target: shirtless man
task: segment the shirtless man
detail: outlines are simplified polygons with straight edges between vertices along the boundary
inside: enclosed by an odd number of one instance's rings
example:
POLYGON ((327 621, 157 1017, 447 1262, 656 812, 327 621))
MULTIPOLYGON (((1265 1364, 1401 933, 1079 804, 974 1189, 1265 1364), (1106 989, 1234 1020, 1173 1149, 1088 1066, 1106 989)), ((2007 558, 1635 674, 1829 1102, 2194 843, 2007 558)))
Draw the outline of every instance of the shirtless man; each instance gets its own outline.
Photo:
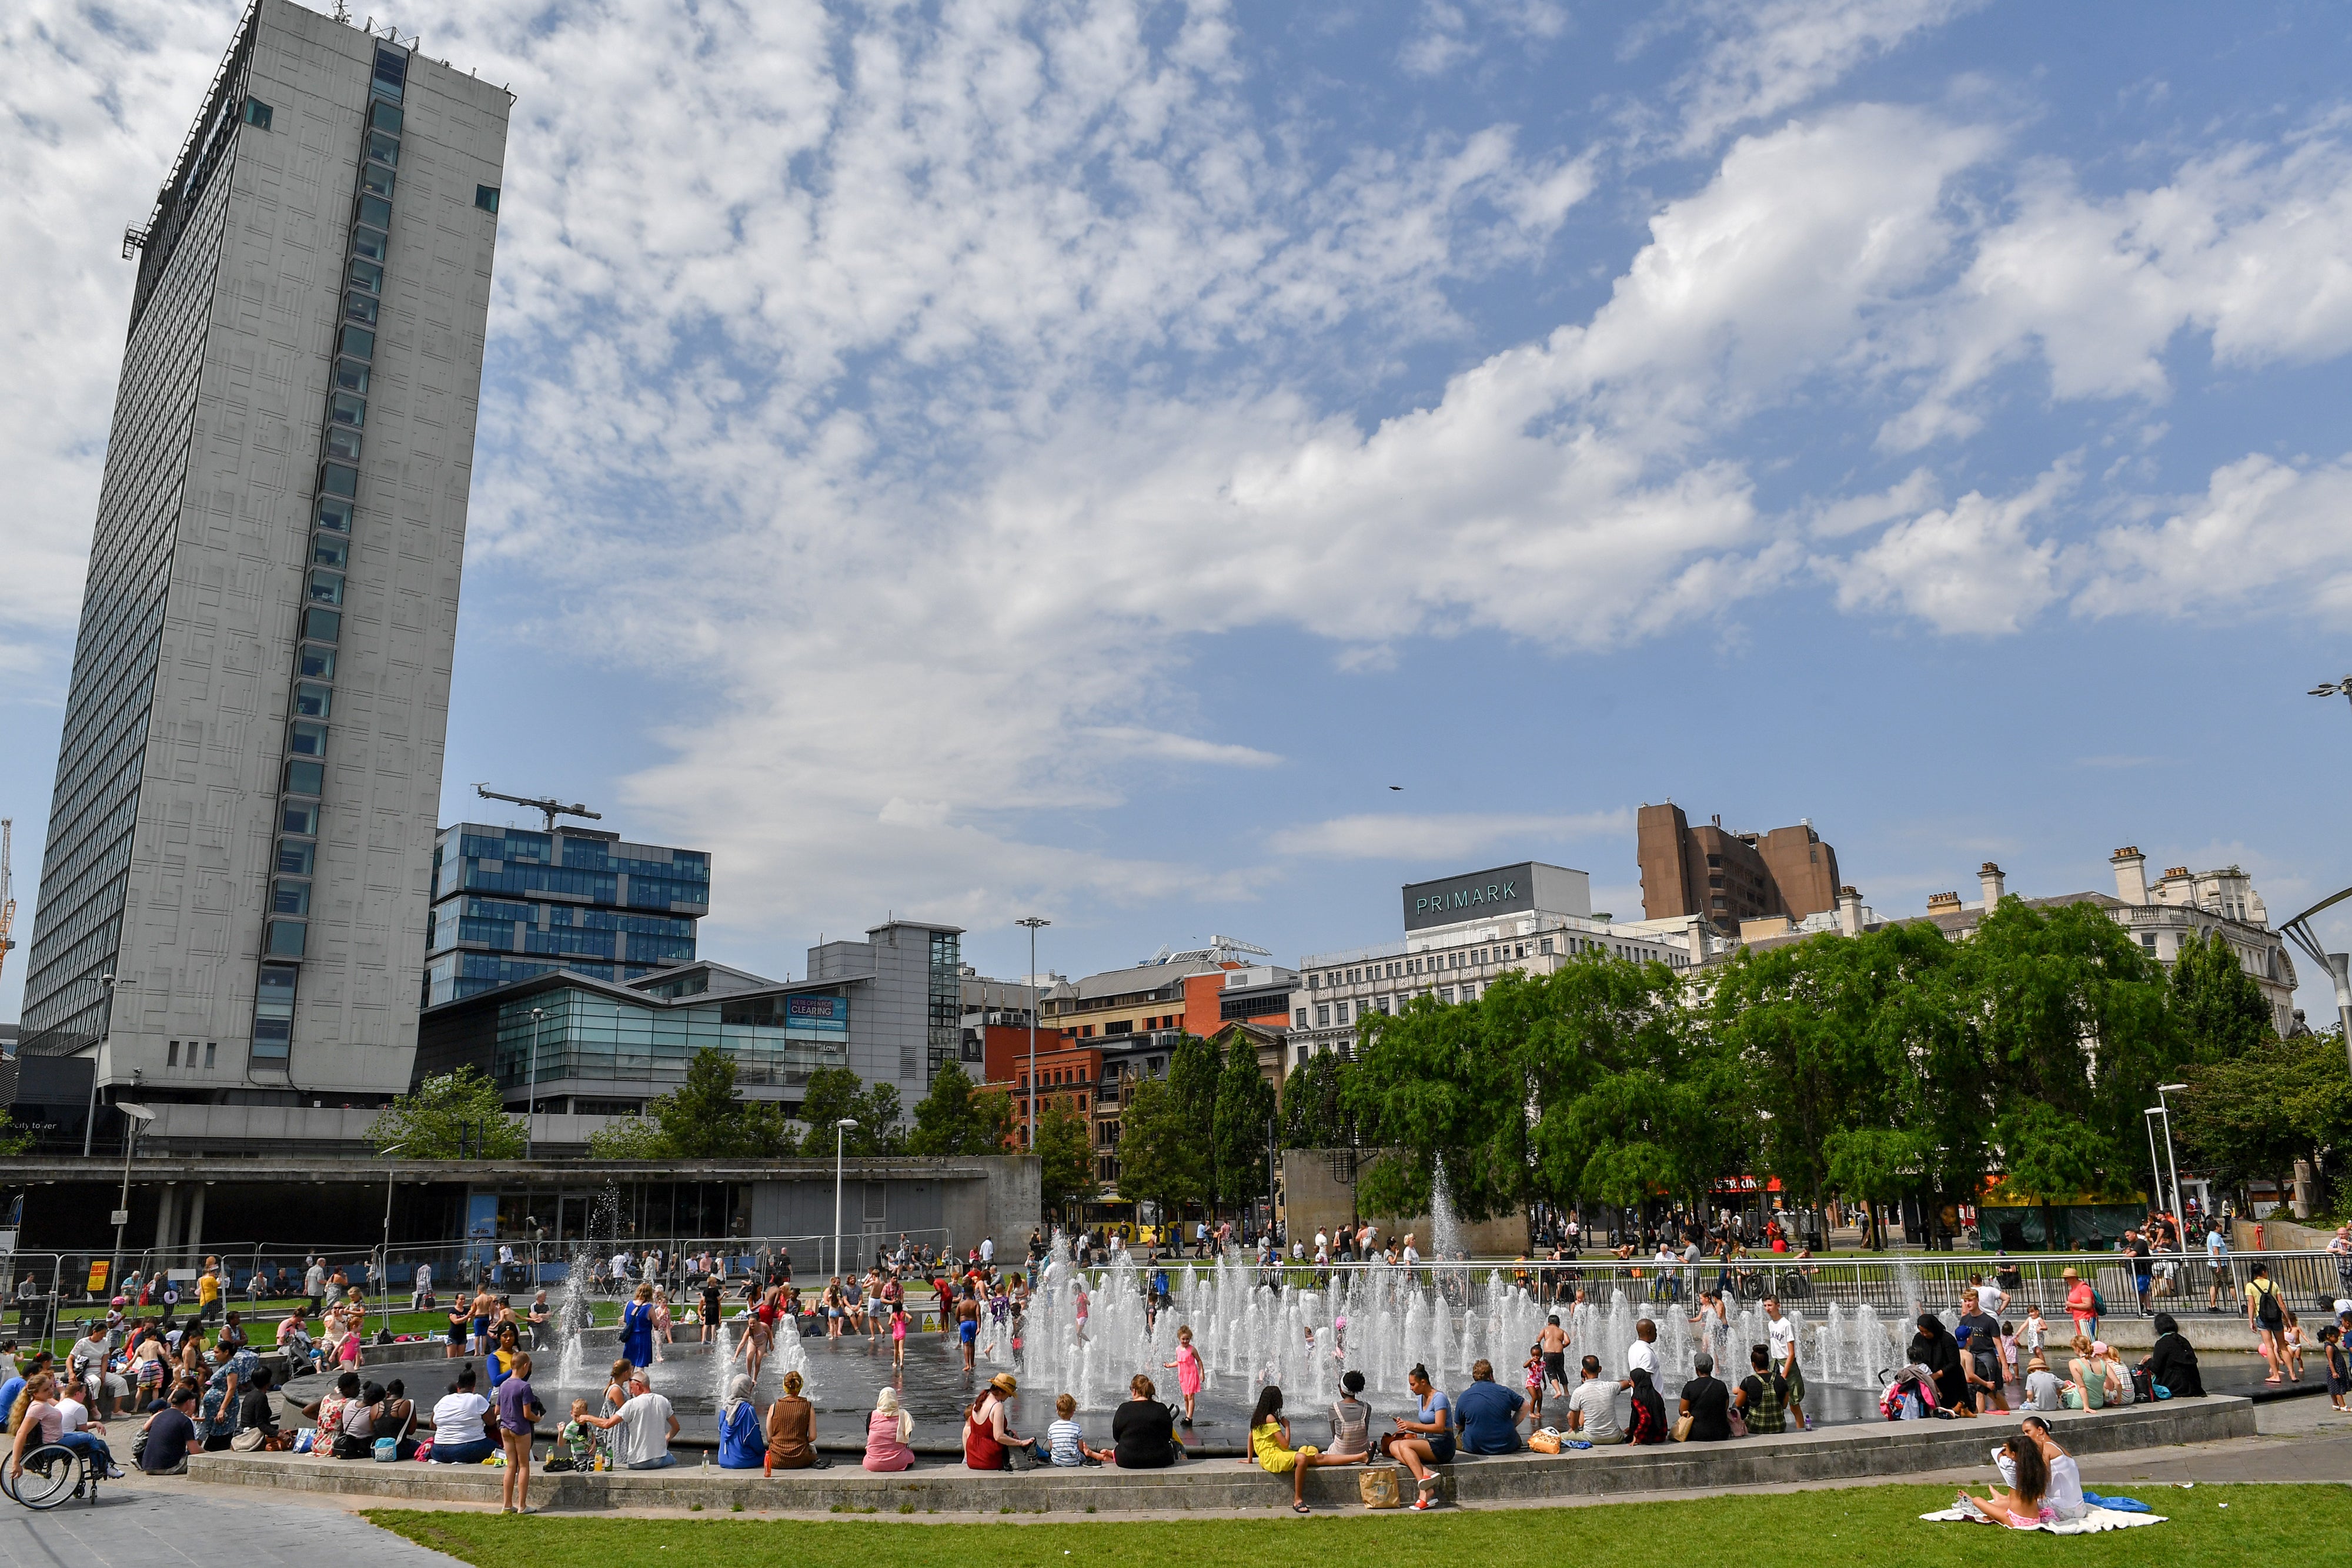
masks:
POLYGON ((1564 1398, 1570 1391, 1566 1379, 1564 1354, 1570 1338, 1561 1326, 1559 1315, 1554 1313, 1549 1315, 1538 1336, 1538 1346, 1542 1357, 1542 1375, 1547 1396, 1555 1393, 1564 1398))
POLYGON ((964 1370, 969 1373, 974 1369, 975 1350, 981 1309, 971 1287, 967 1285, 965 1292, 955 1307, 955 1321, 962 1349, 964 1370))

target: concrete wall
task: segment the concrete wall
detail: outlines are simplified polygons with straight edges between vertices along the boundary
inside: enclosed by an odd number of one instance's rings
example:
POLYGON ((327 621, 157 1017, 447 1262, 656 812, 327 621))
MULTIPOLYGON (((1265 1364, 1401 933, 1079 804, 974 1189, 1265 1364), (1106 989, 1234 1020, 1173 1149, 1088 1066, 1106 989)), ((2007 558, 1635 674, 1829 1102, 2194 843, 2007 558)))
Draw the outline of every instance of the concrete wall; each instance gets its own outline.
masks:
MULTIPOLYGON (((1425 1257, 1433 1256, 1433 1224, 1427 1214, 1403 1217, 1358 1214, 1353 1180, 1346 1176, 1350 1151, 1291 1151, 1282 1154, 1287 1236, 1308 1244, 1318 1228, 1331 1233, 1368 1219, 1378 1228, 1384 1240, 1392 1234, 1412 1233, 1417 1249, 1425 1257)), ((1528 1226, 1524 1213, 1515 1212, 1486 1222, 1464 1227, 1465 1246, 1473 1257, 1516 1257, 1527 1249, 1528 1226)), ((1370 1152, 1355 1151, 1355 1167, 1360 1169, 1375 1156, 1370 1152)))
MULTIPOLYGON (((925 1171, 921 1162, 864 1162, 866 1169, 849 1169, 842 1187, 840 1211, 844 1254, 854 1263, 871 1255, 877 1244, 894 1243, 900 1231, 935 1246, 949 1240, 961 1251, 991 1238, 1000 1259, 1019 1258, 1039 1217, 1039 1162, 1032 1155, 958 1159, 950 1175, 925 1171)), ((751 1221, 756 1234, 779 1236, 830 1236, 835 1225, 835 1186, 831 1170, 754 1182, 751 1221)), ((795 1260, 813 1268, 815 1260, 795 1260)))

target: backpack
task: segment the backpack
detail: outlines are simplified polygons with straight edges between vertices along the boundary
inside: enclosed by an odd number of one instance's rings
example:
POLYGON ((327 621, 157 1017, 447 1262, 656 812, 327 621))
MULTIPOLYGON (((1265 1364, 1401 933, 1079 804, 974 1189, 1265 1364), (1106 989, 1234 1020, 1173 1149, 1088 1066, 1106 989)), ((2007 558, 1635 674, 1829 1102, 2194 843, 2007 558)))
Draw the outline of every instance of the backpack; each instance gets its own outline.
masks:
POLYGON ((2104 1318, 2109 1315, 2107 1306, 2101 1292, 2095 1285, 2091 1292, 2091 1309, 2095 1317, 2104 1318))
POLYGON ((2284 1315, 2274 1283, 2264 1278, 2253 1287, 2257 1293, 2256 1318, 2261 1327, 2267 1330, 2279 1330, 2284 1327, 2284 1315))

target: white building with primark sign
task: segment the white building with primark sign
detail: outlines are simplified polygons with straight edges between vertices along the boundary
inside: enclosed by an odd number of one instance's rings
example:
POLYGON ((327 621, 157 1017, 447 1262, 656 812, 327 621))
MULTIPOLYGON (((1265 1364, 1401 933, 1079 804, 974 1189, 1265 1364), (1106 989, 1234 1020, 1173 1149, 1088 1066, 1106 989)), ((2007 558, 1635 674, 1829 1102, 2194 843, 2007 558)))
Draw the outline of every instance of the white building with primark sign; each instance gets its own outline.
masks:
POLYGON ((1429 996, 1447 1005, 1475 1001, 1500 975, 1513 970, 1538 976, 1552 973, 1577 954, 1598 950, 1636 961, 1659 961, 1683 970, 1704 959, 1703 937, 1678 923, 1619 923, 1592 910, 1588 873, 1532 861, 1407 885, 1402 889, 1402 939, 1378 946, 1302 956, 1300 985, 1291 994, 1292 1026, 1286 1038, 1297 1063, 1323 1050, 1352 1055, 1358 1024, 1366 1015, 1396 1013, 1413 997, 1429 996))

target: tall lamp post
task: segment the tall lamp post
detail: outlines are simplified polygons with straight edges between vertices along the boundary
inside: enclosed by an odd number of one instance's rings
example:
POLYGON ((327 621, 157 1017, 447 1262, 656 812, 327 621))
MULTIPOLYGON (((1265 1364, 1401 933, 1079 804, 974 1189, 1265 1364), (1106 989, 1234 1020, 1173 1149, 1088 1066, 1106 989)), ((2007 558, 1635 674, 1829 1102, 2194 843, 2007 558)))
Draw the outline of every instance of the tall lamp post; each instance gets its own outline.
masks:
POLYGON ((121 981, 116 974, 103 973, 96 980, 105 991, 105 1001, 99 1037, 92 1049, 91 1063, 92 1073, 85 1120, 85 1134, 82 1155, 88 1158, 92 1151, 97 1098, 100 1056, 110 1033, 111 1009, 117 987, 133 982, 121 981))
POLYGON ((529 1083, 526 1111, 526 1161, 531 1160, 533 1146, 533 1131, 536 1111, 536 1055, 540 1039, 541 1022, 545 1015, 544 1009, 533 1008, 530 1011, 532 1030, 529 1058, 529 1083))
MULTIPOLYGON (((2157 1085, 2159 1103, 2158 1113, 2163 1121, 2166 1152, 2170 1174, 2173 1215, 2176 1224, 2186 1225, 2183 1219, 2177 1162, 2169 1120, 2168 1103, 2164 1097, 2168 1092, 2184 1091, 2188 1086, 2185 1082, 2157 1085)), ((2181 1238, 2185 1250, 2186 1239, 2185 1231, 2181 1238)))
POLYGON ((1037 1017, 1043 989, 1037 984, 1035 944, 1037 929, 1051 925, 1050 920, 1030 915, 1015 922, 1029 931, 1030 960, 1027 977, 1032 992, 1032 1004, 1029 1009, 1028 1145, 1032 1153, 1035 1152, 1037 1142, 1037 1069, 1036 1059, 1037 1017))
POLYGON ((836 1121, 836 1179, 834 1233, 834 1273, 842 1272, 841 1251, 843 1171, 843 1161, 846 1131, 856 1128, 859 1124, 853 1118, 844 1118, 836 1121))
POLYGON ((383 1332, 388 1338, 390 1332, 389 1228, 394 1191, 394 1167, 389 1156, 406 1147, 404 1141, 378 1150, 378 1155, 387 1159, 386 1200, 383 1216, 379 1282, 383 1291, 383 1332))
POLYGON ((155 1118, 155 1113, 144 1105, 119 1102, 116 1108, 127 1120, 122 1180, 114 1218, 116 1233, 113 1255, 110 1269, 110 1281, 119 1283, 125 1230, 129 1216, 128 1196, 133 1147, 140 1131, 155 1118))

